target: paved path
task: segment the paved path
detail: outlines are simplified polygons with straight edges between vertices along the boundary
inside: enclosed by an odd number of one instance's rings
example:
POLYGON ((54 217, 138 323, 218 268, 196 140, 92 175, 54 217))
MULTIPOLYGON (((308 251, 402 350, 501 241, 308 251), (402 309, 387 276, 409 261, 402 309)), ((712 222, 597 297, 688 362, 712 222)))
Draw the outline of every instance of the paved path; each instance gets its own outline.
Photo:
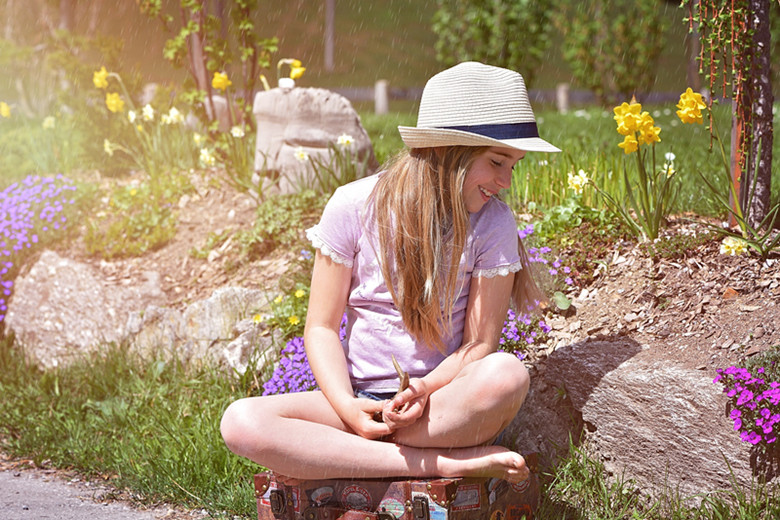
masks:
POLYGON ((165 508, 158 508, 151 510, 139 510, 124 502, 97 502, 109 492, 109 487, 78 481, 67 481, 45 471, 31 470, 8 469, 0 471, 0 520, 162 520, 170 520, 188 518, 205 518, 204 514, 197 512, 182 513, 165 508))

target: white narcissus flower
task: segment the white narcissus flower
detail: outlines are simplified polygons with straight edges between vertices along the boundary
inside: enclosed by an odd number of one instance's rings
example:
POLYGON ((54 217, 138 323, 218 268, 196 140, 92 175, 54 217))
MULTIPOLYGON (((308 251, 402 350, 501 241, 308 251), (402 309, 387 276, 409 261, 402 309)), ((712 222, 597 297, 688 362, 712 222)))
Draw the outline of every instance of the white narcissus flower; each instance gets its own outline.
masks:
POLYGON ((672 177, 676 172, 676 171, 673 166, 673 163, 665 163, 662 168, 662 172, 665 173, 667 178, 672 177))
POLYGON ((720 254, 727 254, 733 256, 740 255, 747 252, 748 246, 746 241, 742 239, 736 237, 728 236, 723 241, 720 247, 720 254))
POLYGON ((304 162, 308 161, 309 157, 309 154, 302 148, 304 147, 298 147, 295 151, 294 153, 295 159, 299 161, 300 162, 304 162))
POLYGON ((137 117, 137 113, 133 110, 129 110, 131 111, 128 111, 128 119, 130 123, 135 123, 137 117))
POLYGON ((150 104, 146 104, 142 109, 142 115, 144 120, 147 121, 151 121, 154 119, 154 115, 155 113, 154 109, 150 104))
POLYGON ((239 126, 233 126, 230 131, 232 136, 236 138, 243 138, 245 135, 244 129, 239 126))
POLYGON ((175 107, 171 107, 168 114, 169 123, 176 124, 180 123, 184 121, 184 117, 182 113, 175 107))
POLYGON ((52 129, 55 127, 56 121, 54 117, 52 116, 48 116, 43 120, 42 125, 43 129, 52 129))
POLYGON ((205 166, 209 167, 213 167, 217 161, 214 156, 208 148, 201 148, 200 150, 199 159, 201 163, 205 166))
POLYGON ((575 193, 580 194, 583 192, 584 186, 588 183, 589 179, 587 174, 584 170, 580 169, 576 174, 573 171, 568 173, 568 185, 575 193))
POLYGON ((350 147, 354 144, 354 140, 352 136, 348 134, 344 133, 338 137, 337 142, 338 145, 343 148, 350 147))

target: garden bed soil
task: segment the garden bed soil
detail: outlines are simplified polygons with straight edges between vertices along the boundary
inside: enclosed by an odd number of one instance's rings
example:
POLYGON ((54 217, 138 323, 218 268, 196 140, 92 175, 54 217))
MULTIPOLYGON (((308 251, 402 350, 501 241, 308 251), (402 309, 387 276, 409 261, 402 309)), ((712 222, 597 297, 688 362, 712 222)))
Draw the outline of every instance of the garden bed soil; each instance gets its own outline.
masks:
MULTIPOLYGON (((548 320, 553 329, 548 342, 532 347, 528 355, 529 364, 543 359, 558 347, 590 337, 603 339, 624 335, 647 347, 648 354, 687 368, 713 370, 780 344, 780 261, 772 257, 765 262, 754 256, 730 256, 719 253, 719 240, 712 240, 674 259, 650 259, 636 243, 624 241, 612 247, 606 258, 591 267, 599 272, 593 283, 568 292, 574 304, 568 313, 550 316, 548 320)), ((276 249, 263 258, 248 261, 242 255, 234 233, 252 228, 257 206, 256 199, 227 185, 195 174, 193 178, 194 193, 182 196, 178 204, 178 227, 175 237, 163 247, 139 257, 108 261, 87 255, 82 240, 74 241, 60 254, 90 263, 118 284, 143 283, 144 271, 157 271, 169 306, 178 307, 210 296, 215 289, 229 285, 279 292, 278 282, 299 252, 276 249), (189 253, 194 248, 204 248, 209 236, 226 232, 230 237, 209 252, 207 258, 197 258, 189 253)), ((667 235, 705 233, 705 226, 677 218, 666 231, 667 235)))

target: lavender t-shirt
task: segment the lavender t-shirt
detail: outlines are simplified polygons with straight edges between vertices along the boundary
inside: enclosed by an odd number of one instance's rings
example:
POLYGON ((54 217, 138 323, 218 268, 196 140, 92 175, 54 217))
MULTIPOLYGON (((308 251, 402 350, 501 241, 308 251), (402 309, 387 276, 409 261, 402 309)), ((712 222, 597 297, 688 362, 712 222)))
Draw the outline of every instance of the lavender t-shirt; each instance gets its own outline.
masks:
POLYGON ((422 377, 433 369, 461 345, 471 276, 493 277, 497 275, 504 276, 521 268, 517 245, 518 238, 516 224, 508 206, 495 198, 490 199, 479 212, 470 215, 471 228, 467 236, 460 266, 460 291, 453 308, 452 324, 445 338, 446 355, 429 345, 417 342, 407 331, 384 281, 376 251, 378 247, 373 219, 366 219, 368 200, 380 173, 356 181, 337 189, 325 208, 318 224, 307 230, 307 235, 315 248, 335 261, 353 269, 347 304, 347 332, 343 345, 353 388, 373 392, 392 392, 397 389, 398 378, 390 356, 394 354, 401 367, 413 377, 422 377))

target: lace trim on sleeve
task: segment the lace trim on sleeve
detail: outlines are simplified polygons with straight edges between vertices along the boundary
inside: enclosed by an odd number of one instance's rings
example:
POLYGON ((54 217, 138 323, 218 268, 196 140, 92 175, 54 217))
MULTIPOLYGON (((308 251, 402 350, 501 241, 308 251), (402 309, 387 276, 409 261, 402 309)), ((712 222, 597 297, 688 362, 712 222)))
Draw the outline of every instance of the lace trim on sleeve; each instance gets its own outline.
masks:
POLYGON ((478 277, 492 278, 496 276, 507 276, 511 273, 516 273, 522 269, 522 261, 518 261, 507 266, 489 269, 474 269, 471 276, 478 277))
POLYGON ((313 227, 306 230, 307 239, 312 243, 313 247, 319 250, 322 254, 331 258, 335 262, 350 268, 353 268, 353 260, 342 255, 328 246, 316 233, 316 227, 313 227))

